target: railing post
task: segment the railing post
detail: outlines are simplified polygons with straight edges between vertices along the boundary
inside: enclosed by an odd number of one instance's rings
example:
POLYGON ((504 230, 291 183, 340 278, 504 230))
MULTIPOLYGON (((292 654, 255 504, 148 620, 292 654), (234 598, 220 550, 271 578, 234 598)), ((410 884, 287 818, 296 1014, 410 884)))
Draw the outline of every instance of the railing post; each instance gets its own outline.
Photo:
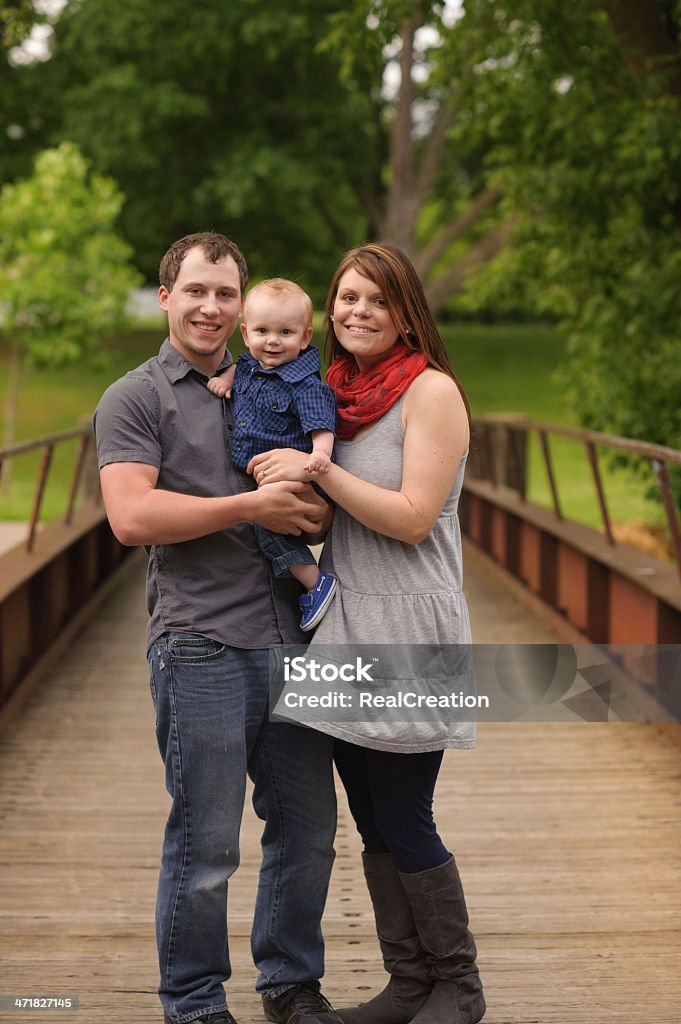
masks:
POLYGON ((512 423, 505 426, 505 446, 507 457, 506 483, 518 493, 519 497, 524 501, 527 493, 527 433, 524 428, 516 427, 512 423))
POLYGON ((612 531, 602 481, 600 473, 595 445, 590 442, 586 442, 586 448, 594 479, 604 529, 608 543, 612 546, 616 543, 612 531))
POLYGON ((89 434, 83 434, 80 440, 75 464, 70 486, 64 522, 69 526, 72 521, 75 501, 90 440, 89 434))
POLYGON ((668 525, 674 549, 678 570, 681 578, 681 537, 678 518, 671 489, 667 467, 663 460, 653 459, 653 464, 661 494, 667 518, 668 525))
POLYGON ((26 546, 27 551, 32 551, 33 547, 36 529, 39 518, 42 501, 53 454, 53 445, 47 445, 44 450, 41 462, 40 472, 34 500, 26 546))
POLYGON ((482 433, 479 450, 482 473, 482 479, 496 485, 494 456, 492 450, 492 440, 490 436, 490 425, 485 423, 482 429, 482 433))
POLYGON ((525 499, 527 483, 527 435, 525 426, 515 426, 524 422, 523 417, 512 414, 500 416, 488 416, 481 420, 476 418, 473 442, 471 446, 471 476, 488 481, 495 487, 502 485, 516 491, 523 501, 525 499))
POLYGON ((93 498, 97 503, 100 493, 96 448, 94 444, 94 435, 91 416, 83 416, 80 420, 80 427, 88 433, 89 441, 84 461, 81 478, 82 493, 87 498, 93 498))
POLYGON ((557 518, 562 519, 562 515, 559 500, 549 449, 548 440, 546 433, 542 428, 538 432, 546 470, 552 497, 554 509, 557 518))

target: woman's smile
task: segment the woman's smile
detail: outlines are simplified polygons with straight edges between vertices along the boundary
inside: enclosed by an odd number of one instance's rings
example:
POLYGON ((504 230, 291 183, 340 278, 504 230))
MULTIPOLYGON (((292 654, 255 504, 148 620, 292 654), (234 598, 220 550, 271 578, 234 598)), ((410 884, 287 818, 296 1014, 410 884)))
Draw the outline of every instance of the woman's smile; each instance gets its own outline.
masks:
POLYGON ((398 333, 384 297, 376 284, 353 269, 349 269, 341 278, 334 305, 334 330, 339 342, 345 350, 354 356, 360 370, 367 369, 381 358, 395 343, 398 333))

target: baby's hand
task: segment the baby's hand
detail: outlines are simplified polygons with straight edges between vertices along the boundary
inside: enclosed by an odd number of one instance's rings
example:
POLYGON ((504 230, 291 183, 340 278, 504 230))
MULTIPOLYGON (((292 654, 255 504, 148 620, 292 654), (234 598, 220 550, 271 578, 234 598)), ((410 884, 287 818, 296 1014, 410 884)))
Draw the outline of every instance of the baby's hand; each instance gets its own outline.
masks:
POLYGON ((309 473, 318 473, 323 475, 328 473, 331 463, 330 457, 325 452, 312 452, 309 456, 308 460, 303 469, 309 473))
POLYGON ((210 392, 222 398, 231 398, 235 367, 230 365, 230 368, 220 375, 212 377, 208 380, 207 385, 210 392))

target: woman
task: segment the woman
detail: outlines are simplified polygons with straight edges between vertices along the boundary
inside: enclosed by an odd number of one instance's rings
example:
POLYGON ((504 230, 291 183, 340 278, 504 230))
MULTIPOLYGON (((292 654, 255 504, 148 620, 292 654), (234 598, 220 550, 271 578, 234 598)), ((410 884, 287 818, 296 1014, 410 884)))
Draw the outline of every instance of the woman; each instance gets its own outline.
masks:
MULTIPOLYGON (((338 400, 337 461, 319 482, 338 507, 320 565, 339 578, 340 590, 316 633, 313 644, 470 644, 470 625, 462 589, 460 532, 456 512, 469 442, 469 420, 466 399, 454 375, 415 269, 403 253, 388 245, 369 244, 348 252, 332 280, 326 307, 330 368, 327 378, 338 400)), ((486 1012, 463 892, 455 860, 438 835, 432 815, 432 798, 444 748, 474 746, 474 724, 442 720, 437 723, 336 722, 316 726, 337 736, 336 763, 364 846, 363 863, 389 983, 385 990, 364 1006, 337 1011, 346 1024, 473 1024, 486 1012)), ((258 482, 315 478, 303 470, 305 456, 286 449, 258 455, 249 467, 258 482)))

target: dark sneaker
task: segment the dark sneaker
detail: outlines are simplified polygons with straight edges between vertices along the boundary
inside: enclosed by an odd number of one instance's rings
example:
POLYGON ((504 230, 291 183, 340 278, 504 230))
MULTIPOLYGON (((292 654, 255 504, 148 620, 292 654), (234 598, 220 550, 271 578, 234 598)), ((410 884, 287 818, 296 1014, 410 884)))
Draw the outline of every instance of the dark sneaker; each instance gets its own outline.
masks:
MULTIPOLYGON (((237 1024, 232 1015, 226 1010, 208 1014, 194 1019, 190 1024, 237 1024)), ((173 1020, 164 1012, 164 1024, 174 1024, 173 1020)))
POLYGON ((299 605, 302 612, 300 627, 302 631, 309 631, 315 628, 324 616, 336 592, 338 584, 337 579, 332 575, 320 572, 314 588, 303 595, 299 600, 299 605))
POLYGON ((318 982, 297 984, 276 998, 261 997, 266 1018, 275 1024, 343 1024, 329 1002, 320 992, 318 982))

